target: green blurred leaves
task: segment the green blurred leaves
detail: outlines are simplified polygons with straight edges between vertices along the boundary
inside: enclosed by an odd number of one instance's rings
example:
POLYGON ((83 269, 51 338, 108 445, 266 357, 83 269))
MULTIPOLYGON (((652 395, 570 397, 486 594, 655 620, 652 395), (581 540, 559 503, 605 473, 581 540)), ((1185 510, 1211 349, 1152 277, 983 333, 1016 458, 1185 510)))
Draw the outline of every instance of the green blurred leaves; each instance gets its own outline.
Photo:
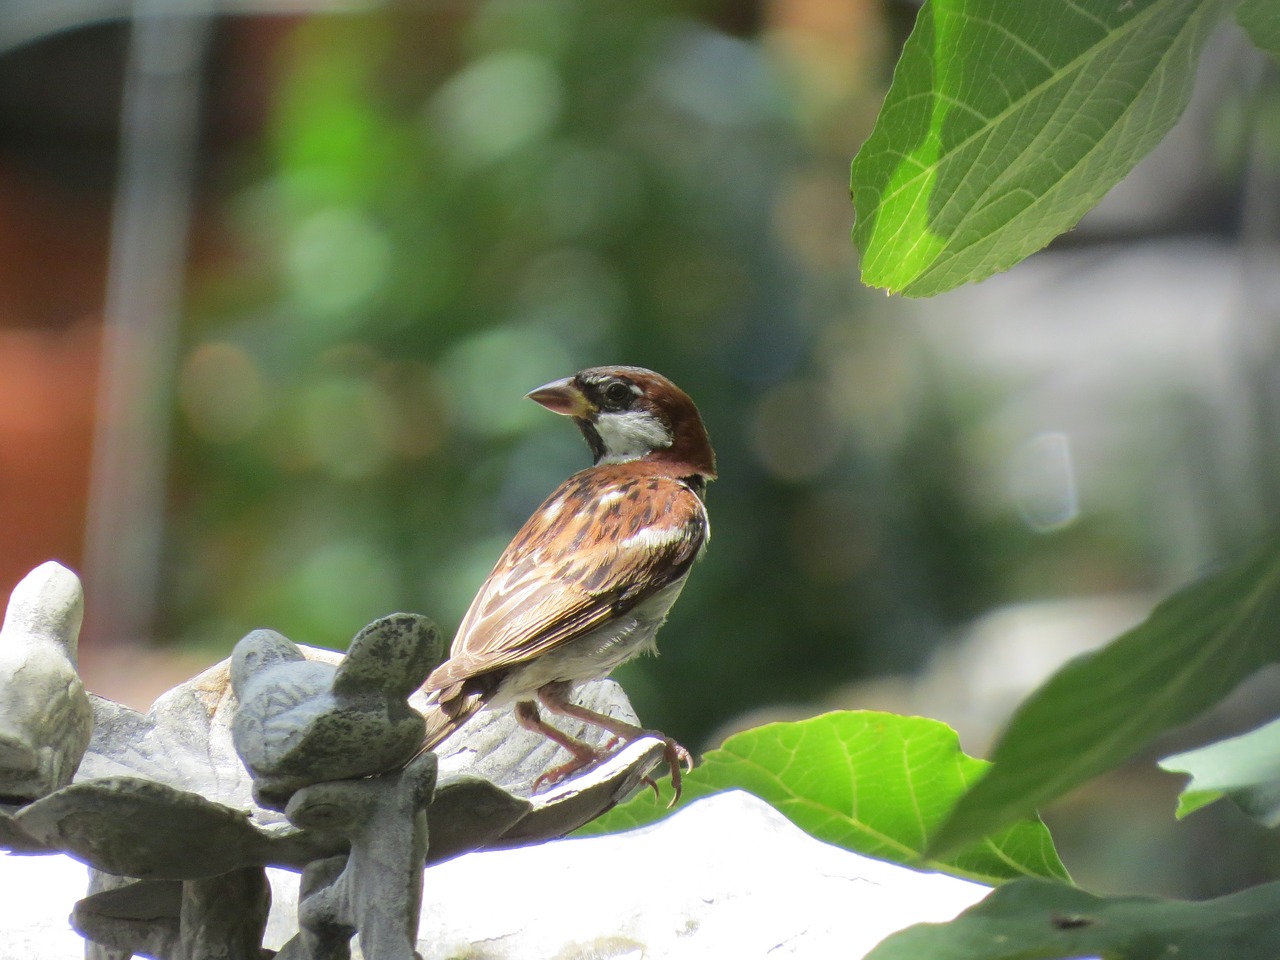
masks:
POLYGON ((1237 11, 1237 20, 1246 31, 1256 46, 1270 54, 1273 59, 1280 61, 1280 5, 1273 0, 1243 0, 1237 11))
POLYGON ((918 924, 888 938, 867 955, 866 960, 1055 960, 1098 956, 1127 960, 1158 960, 1175 957, 1203 960, 1269 960, 1280 954, 1280 884, 1268 884, 1215 900, 1194 902, 1136 897, 1098 897, 1068 886, 1030 879, 1004 885, 948 924, 918 924))
MULTIPOLYGON (((953 730, 938 721, 866 711, 833 712, 802 722, 770 724, 729 737, 721 748, 707 754, 702 764, 685 779, 684 802, 728 789, 743 789, 765 800, 814 837, 871 856, 990 883, 1022 876, 1068 878, 1044 826, 1032 818, 1006 827, 941 859, 923 858, 932 833, 959 797, 988 764, 963 754, 953 730)), ((660 819, 666 812, 665 801, 645 792, 588 825, 579 833, 596 834, 631 828, 660 819)))
POLYGON ((933 838, 932 850, 939 851, 962 846, 1023 817, 1072 788, 1126 760, 1159 733, 1188 720, 1210 706, 1258 668, 1280 658, 1274 638, 1280 634, 1280 544, 1273 542, 1246 559, 1183 590, 1159 605, 1146 621, 1102 649, 1069 662, 1019 707, 993 754, 994 767, 960 802, 933 838))
MULTIPOLYGON (((938 503, 934 479, 951 476, 951 455, 935 445, 956 433, 948 420, 906 438, 917 405, 887 397, 912 379, 848 378, 842 356, 881 369, 864 339, 834 342, 820 329, 857 329, 861 307, 804 292, 844 289, 846 263, 812 225, 817 204, 839 216, 841 177, 828 161, 844 144, 815 145, 795 121, 806 107, 769 46, 726 34, 702 9, 682 3, 602 5, 591 0, 484 0, 465 9, 390 4, 347 16, 282 21, 261 53, 267 82, 252 98, 269 112, 266 131, 218 175, 237 195, 228 225, 232 250, 194 290, 174 447, 173 539, 166 632, 225 648, 247 629, 266 623, 301 641, 340 643, 368 620, 394 609, 426 610, 443 625, 456 624, 505 543, 554 486, 589 460, 577 430, 521 398, 534 386, 601 362, 634 362, 663 371, 694 395, 727 467, 710 500, 717 543, 663 633, 663 658, 628 665, 622 679, 644 719, 689 742, 769 696, 797 697, 858 670, 875 635, 961 617, 984 603, 968 558, 989 555, 990 542, 957 542, 976 522, 959 501, 946 501, 947 525, 936 532, 917 516, 938 503), (822 428, 843 450, 802 479, 781 481, 755 451, 759 399, 784 381, 812 377, 815 344, 834 383, 881 382, 878 397, 903 415, 874 418, 892 437, 870 452, 844 423, 822 428), (880 543, 911 543, 874 576, 941 584, 942 600, 919 594, 865 602, 880 543), (925 465, 887 462, 900 445, 921 451, 925 465), (780 664, 780 635, 805 649, 780 664), (780 216, 802 225, 794 237, 779 234, 780 216), (911 475, 881 485, 882 471, 911 475)), ((870 62, 855 64, 844 82, 860 89, 870 62)), ((790 435, 815 426, 769 425, 790 435)))
POLYGON ((1242 810, 1269 827, 1280 826, 1280 719, 1248 733, 1162 759, 1159 766, 1171 772, 1191 774, 1191 779, 1178 799, 1177 816, 1181 818, 1225 796, 1229 796, 1242 810))
POLYGON ((1182 113, 1190 94, 1196 62, 1207 36, 1229 5, 1228 0, 1079 0, 1065 5, 1057 0, 930 0, 918 15, 875 127, 852 164, 852 192, 857 214, 854 237, 863 254, 863 282, 912 296, 928 296, 1005 270, 1071 227, 1163 137, 1182 113))

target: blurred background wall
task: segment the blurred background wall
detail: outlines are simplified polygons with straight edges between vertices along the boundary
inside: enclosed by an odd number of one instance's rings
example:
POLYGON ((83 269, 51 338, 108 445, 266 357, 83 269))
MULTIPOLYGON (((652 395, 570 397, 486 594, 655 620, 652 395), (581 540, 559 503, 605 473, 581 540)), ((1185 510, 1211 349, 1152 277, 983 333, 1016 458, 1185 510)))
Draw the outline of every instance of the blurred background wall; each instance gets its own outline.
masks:
MULTIPOLYGON (((1140 620, 1158 595, 1246 547, 1273 524, 1277 473, 1276 228, 1280 109, 1275 73, 1229 30, 1214 41, 1185 121, 1078 229, 1007 275, 927 302, 893 300, 859 286, 847 166, 869 129, 915 6, 891 0, 604 4, 591 0, 401 2, 10 0, 0 10, 0 586, 7 591, 36 562, 55 556, 83 573, 90 601, 81 657, 90 689, 140 707, 265 624, 300 642, 341 647, 366 621, 400 608, 428 613, 451 631, 509 536, 557 482, 588 462, 578 432, 521 398, 528 389, 586 366, 614 361, 655 367, 683 385, 700 403, 723 475, 709 493, 715 540, 662 635, 662 656, 618 671, 645 721, 700 749, 746 723, 861 705, 936 716, 956 724, 969 751, 981 754, 1011 706, 1056 664, 1140 620)), ((1210 894, 1271 874, 1275 844, 1224 810, 1170 823, 1178 780, 1140 766, 1105 781, 1050 816, 1079 880, 1114 889, 1210 894)), ((1209 722, 1238 730, 1275 698, 1265 683, 1209 722)))

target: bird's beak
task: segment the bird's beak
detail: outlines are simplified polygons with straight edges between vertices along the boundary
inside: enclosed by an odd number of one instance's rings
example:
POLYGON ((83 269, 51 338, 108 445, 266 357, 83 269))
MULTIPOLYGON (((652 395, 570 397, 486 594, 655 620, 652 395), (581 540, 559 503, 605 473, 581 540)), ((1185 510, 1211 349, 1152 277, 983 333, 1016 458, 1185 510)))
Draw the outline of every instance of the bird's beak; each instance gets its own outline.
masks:
POLYGON ((584 394, 573 382, 573 378, 566 378, 543 385, 527 394, 528 398, 556 413, 585 419, 592 413, 592 406, 584 394))

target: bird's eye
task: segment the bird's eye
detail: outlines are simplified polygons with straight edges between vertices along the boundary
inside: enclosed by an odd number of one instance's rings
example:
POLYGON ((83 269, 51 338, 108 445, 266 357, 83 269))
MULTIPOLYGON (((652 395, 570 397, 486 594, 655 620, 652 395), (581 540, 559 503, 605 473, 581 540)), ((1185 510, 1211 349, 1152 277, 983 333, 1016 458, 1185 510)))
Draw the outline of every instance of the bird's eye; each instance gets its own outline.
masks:
POLYGON ((606 405, 612 409, 622 409, 629 405, 634 396, 633 392, 629 385, 622 381, 614 381, 605 388, 603 394, 606 405))

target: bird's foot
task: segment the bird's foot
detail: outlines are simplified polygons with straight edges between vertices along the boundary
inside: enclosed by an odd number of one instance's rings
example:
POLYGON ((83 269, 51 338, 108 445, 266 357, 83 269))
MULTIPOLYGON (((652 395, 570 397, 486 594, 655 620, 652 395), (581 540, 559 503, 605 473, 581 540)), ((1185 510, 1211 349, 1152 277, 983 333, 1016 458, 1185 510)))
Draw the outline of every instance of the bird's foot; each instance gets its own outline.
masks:
MULTIPOLYGON (((682 793, 683 773, 692 771, 694 767, 692 755, 679 743, 657 731, 645 730, 640 735, 652 737, 662 740, 665 746, 663 758, 669 768, 673 790, 673 795, 666 808, 671 809, 678 803, 682 793)), ((640 782, 654 790, 655 799, 660 799, 661 795, 659 785, 651 776, 645 775, 640 782)))
MULTIPOLYGON (((586 768, 607 758, 641 737, 653 737, 664 742, 663 758, 670 771, 673 795, 668 804, 668 810, 677 804, 682 794, 683 773, 692 771, 694 763, 691 753, 674 740, 656 731, 641 730, 636 737, 614 736, 603 749, 597 751, 578 741, 575 745, 580 748, 573 750, 574 756, 566 762, 548 770, 536 778, 532 786, 532 791, 535 795, 545 787, 553 786, 586 768)), ((641 782, 655 791, 655 798, 660 798, 660 789, 657 782, 650 776, 646 775, 641 782)))
POLYGON ((521 702, 516 705, 515 713, 518 723, 526 729, 541 734, 569 752, 573 759, 546 771, 534 780, 531 791, 535 794, 545 785, 553 785, 602 758, 605 754, 586 743, 568 735, 543 721, 539 715, 536 705, 531 702, 521 702))
MULTIPOLYGON (((572 742, 592 754, 580 763, 576 762, 582 754, 567 743, 564 734, 546 734, 574 752, 576 760, 543 774, 544 778, 558 773, 563 777, 597 759, 643 737, 651 737, 664 742, 664 758, 670 770, 674 795, 667 808, 673 807, 679 800, 682 792, 682 773, 693 770, 693 757, 683 746, 659 731, 645 729, 576 704, 568 699, 569 685, 561 682, 544 685, 538 692, 539 699, 548 710, 601 728, 613 735, 602 751, 598 752, 579 741, 572 742), (567 767, 569 772, 559 773, 567 767)), ((646 775, 641 782, 652 788, 660 798, 660 793, 656 780, 646 775)), ((521 707, 536 714, 536 707, 531 703, 521 707)), ((520 721, 533 729, 528 721, 520 721)), ((539 722, 539 728, 545 728, 545 724, 539 722)))
POLYGON ((604 758, 605 754, 593 751, 589 754, 583 755, 576 755, 570 760, 546 771, 535 779, 532 786, 532 791, 535 795, 545 786, 554 786, 572 775, 604 758))
MULTIPOLYGON (((665 743, 664 758, 670 771, 673 795, 666 808, 671 809, 679 802, 682 792, 683 773, 693 771, 694 765, 692 754, 674 740, 654 731, 645 731, 645 735, 661 738, 665 743)), ((656 782, 648 775, 641 781, 653 789, 656 799, 660 799, 660 791, 656 782)))

